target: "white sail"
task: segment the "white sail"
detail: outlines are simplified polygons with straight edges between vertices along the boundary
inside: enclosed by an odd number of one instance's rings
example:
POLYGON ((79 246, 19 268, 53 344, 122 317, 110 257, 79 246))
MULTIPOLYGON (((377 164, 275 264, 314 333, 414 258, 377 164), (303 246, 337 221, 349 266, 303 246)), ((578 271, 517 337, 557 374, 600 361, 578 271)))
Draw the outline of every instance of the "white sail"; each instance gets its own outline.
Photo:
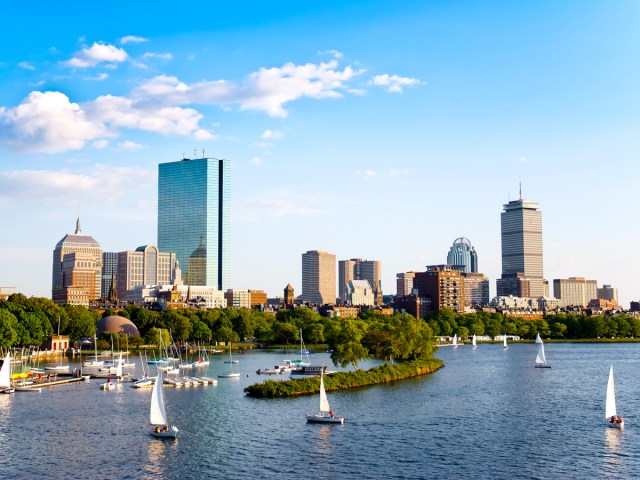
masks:
POLYGON ((330 412, 330 408, 323 382, 323 376, 321 373, 320 390, 320 412, 330 412))
POLYGON ((452 341, 452 345, 456 346, 458 345, 457 338, 457 334, 454 334, 453 340, 452 341))
POLYGON ((507 348, 508 344, 507 346, 507 336, 505 335, 503 340, 504 348, 507 348))
POLYGON ((122 353, 120 353, 119 356, 119 358, 116 370, 116 376, 118 377, 122 377, 123 375, 123 360, 122 353))
POLYGON ((11 362, 10 355, 8 352, 5 358, 4 357, 4 362, 0 371, 0 388, 6 388, 11 386, 11 362))
POLYGON ((477 345, 476 335, 474 334, 472 338, 472 343, 473 347, 476 347, 477 345))
POLYGON ((535 363, 541 365, 545 365, 546 363, 546 359, 544 351, 544 344, 540 341, 538 352, 536 358, 535 363))
POLYGON ((612 417, 617 415, 616 410, 616 405, 615 392, 614 381, 613 366, 611 366, 609 375, 607 391, 606 400, 606 405, 605 418, 609 419, 612 417))
POLYGON ((535 342, 537 344, 541 344, 543 343, 539 333, 537 333, 537 336, 535 342))
POLYGON ((168 421, 165 408, 163 394, 163 382, 161 373, 159 371, 152 391, 150 413, 150 424, 155 425, 168 425, 168 421))

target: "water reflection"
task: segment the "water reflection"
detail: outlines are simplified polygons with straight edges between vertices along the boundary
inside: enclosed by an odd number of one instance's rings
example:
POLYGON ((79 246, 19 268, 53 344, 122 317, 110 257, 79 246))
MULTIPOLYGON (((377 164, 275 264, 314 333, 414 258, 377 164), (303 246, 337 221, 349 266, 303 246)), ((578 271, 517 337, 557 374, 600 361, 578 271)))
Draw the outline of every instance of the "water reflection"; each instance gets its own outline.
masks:
POLYGON ((178 440, 163 440, 152 438, 151 435, 147 445, 147 460, 144 465, 145 474, 144 478, 150 478, 160 476, 167 471, 169 453, 177 448, 178 440))
POLYGON ((315 443, 315 452, 319 454, 326 455, 331 455, 332 452, 330 439, 333 428, 340 428, 340 425, 310 425, 310 427, 317 431, 315 435, 316 440, 315 443))

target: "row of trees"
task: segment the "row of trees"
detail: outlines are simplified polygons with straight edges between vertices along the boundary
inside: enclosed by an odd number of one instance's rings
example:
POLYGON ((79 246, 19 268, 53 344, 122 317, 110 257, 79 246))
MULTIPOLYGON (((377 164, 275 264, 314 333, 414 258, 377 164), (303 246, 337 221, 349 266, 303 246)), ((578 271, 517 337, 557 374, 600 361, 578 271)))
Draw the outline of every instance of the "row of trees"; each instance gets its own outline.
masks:
POLYGON ((625 314, 613 316, 591 316, 579 314, 569 314, 561 313, 554 315, 549 315, 539 320, 525 320, 506 316, 500 313, 479 312, 468 314, 457 314, 451 310, 446 308, 436 312, 430 312, 425 319, 436 336, 449 336, 456 334, 460 337, 467 337, 474 334, 494 337, 500 334, 518 335, 524 339, 534 339, 537 333, 546 338, 569 339, 589 339, 609 337, 621 338, 633 338, 640 337, 640 319, 625 314))

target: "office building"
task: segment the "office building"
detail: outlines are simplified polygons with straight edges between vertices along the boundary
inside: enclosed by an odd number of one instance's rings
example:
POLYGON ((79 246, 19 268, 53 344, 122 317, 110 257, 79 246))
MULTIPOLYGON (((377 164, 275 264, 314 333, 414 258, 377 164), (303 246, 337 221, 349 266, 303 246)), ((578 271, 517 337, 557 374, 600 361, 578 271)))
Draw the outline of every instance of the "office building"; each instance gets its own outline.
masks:
POLYGON ((218 290, 228 290, 230 280, 230 210, 229 161, 211 158, 200 158, 160 164, 159 169, 158 194, 158 247, 162 252, 175 252, 180 267, 183 271, 184 283, 188 285, 198 285, 214 287, 218 290))
POLYGON ((464 303, 466 307, 479 306, 488 306, 490 301, 489 282, 489 278, 481 273, 466 272, 468 273, 462 273, 464 286, 464 303))
POLYGON ((544 296, 543 260, 542 241, 542 214, 537 203, 520 198, 504 205, 504 210, 501 214, 502 278, 497 280, 497 296, 540 297, 544 296))
POLYGON ((459 237, 454 242, 447 256, 447 264, 452 265, 458 265, 464 267, 461 269, 463 273, 478 273, 478 260, 476 251, 469 240, 463 237, 459 237))
POLYGON ((180 270, 175 253, 169 252, 160 252, 155 245, 140 246, 134 251, 118 252, 117 283, 117 296, 120 300, 135 301, 138 296, 132 292, 135 287, 178 284, 182 283, 180 270))
POLYGON ((369 280, 349 280, 347 286, 344 300, 344 304, 350 306, 375 306, 375 295, 368 281, 369 280))
POLYGON ((414 283, 416 272, 405 272, 396 274, 397 292, 397 296, 402 296, 411 295, 413 291, 414 287, 414 283))
POLYGON ((449 308, 458 313, 463 313, 465 304, 464 279, 459 270, 450 265, 435 265, 433 266, 427 266, 427 271, 416 273, 414 283, 414 289, 419 297, 427 297, 431 299, 430 309, 434 310, 439 310, 445 307, 449 308))
POLYGON ((568 279, 553 279, 554 297, 560 300, 561 307, 574 306, 578 306, 586 308, 591 300, 598 298, 597 280, 587 280, 582 277, 571 277, 568 279))
POLYGON ((596 297, 599 299, 607 300, 611 301, 618 302, 618 289, 606 284, 601 287, 597 289, 598 296, 596 297))
POLYGON ((87 306, 101 297, 102 254, 102 250, 97 241, 90 236, 82 234, 79 217, 78 217, 74 234, 67 234, 60 240, 53 251, 52 280, 52 298, 55 303, 61 304, 70 303, 87 306))
POLYGON ((112 282, 117 285, 117 276, 118 254, 117 252, 103 252, 103 258, 101 282, 101 298, 105 299, 109 298, 112 282))
POLYGON ((305 302, 316 304, 334 304, 336 301, 336 256, 327 252, 314 250, 302 254, 302 288, 301 299, 305 302))
POLYGON ((339 261, 338 289, 340 301, 345 304, 346 300, 347 288, 350 280, 366 280, 372 288, 376 305, 381 305, 383 302, 383 297, 381 283, 381 262, 376 260, 363 260, 355 257, 354 259, 339 261))

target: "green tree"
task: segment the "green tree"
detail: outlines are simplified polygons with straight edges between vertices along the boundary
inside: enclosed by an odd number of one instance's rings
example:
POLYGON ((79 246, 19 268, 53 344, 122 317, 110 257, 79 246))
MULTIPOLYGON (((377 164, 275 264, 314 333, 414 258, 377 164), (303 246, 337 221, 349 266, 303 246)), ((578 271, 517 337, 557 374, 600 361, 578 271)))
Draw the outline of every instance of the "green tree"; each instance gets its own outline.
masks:
POLYGON ((17 319, 8 309, 0 308, 0 346, 4 348, 10 348, 15 344, 18 338, 17 325, 17 319))

